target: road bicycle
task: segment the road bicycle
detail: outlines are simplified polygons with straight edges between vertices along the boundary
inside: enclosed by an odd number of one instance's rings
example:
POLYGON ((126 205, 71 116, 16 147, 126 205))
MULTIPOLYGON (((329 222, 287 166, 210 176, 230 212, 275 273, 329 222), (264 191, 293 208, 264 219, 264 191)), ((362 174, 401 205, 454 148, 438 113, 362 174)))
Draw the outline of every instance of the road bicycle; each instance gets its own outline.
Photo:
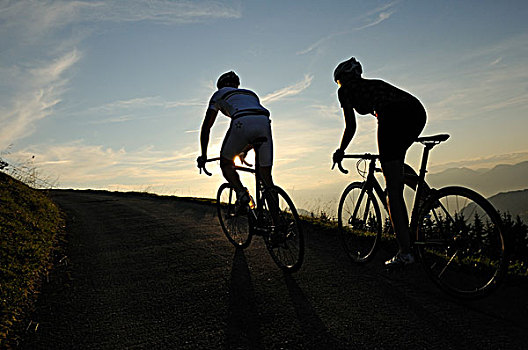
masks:
MULTIPOLYGON (((257 166, 253 169, 250 164, 244 162, 245 166, 235 166, 236 170, 255 174, 255 195, 251 197, 249 208, 239 208, 236 204, 236 190, 230 183, 223 183, 218 189, 216 201, 218 216, 223 231, 230 242, 237 248, 245 248, 249 246, 253 236, 262 236, 268 251, 276 264, 283 270, 289 272, 295 272, 301 267, 304 257, 304 237, 301 222, 294 203, 283 189, 277 186, 267 186, 262 179, 257 166)), ((258 149, 267 140, 264 136, 253 141, 251 145, 255 152, 255 164, 259 164, 258 149)), ((207 162, 220 160, 220 158, 207 159, 207 162)), ((208 175, 212 175, 203 167, 204 172, 208 175)))
MULTIPOLYGON (((416 141, 424 145, 419 176, 409 166, 405 166, 405 184, 415 190, 413 206, 411 212, 410 227, 412 247, 429 276, 442 290, 456 297, 471 298, 484 296, 496 288, 504 278, 508 267, 508 260, 506 256, 505 233, 502 227, 500 216, 491 204, 483 196, 468 188, 456 186, 450 186, 438 189, 430 188, 425 181, 426 168, 430 150, 450 137, 446 134, 425 137, 420 137, 416 141)), ((353 263, 365 263, 372 259, 383 235, 392 233, 392 227, 383 220, 379 202, 388 213, 386 194, 374 175, 382 170, 376 166, 379 155, 367 154, 351 154, 343 157, 358 159, 358 171, 366 180, 362 182, 353 182, 346 187, 340 199, 338 209, 338 222, 340 239, 347 254, 353 263), (361 164, 366 165, 368 161, 368 172, 360 169, 361 164)), ((349 173, 338 163, 339 168, 344 174, 349 173)))

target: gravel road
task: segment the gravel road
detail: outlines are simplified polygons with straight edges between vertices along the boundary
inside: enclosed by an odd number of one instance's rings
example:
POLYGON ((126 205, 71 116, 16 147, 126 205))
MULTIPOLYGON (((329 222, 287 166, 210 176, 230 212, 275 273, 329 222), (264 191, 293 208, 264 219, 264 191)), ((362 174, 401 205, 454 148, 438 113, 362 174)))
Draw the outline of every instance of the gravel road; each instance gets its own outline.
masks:
POLYGON ((317 231, 306 224, 307 248, 305 262, 300 271, 292 275, 285 274, 276 267, 260 239, 256 238, 246 250, 237 250, 227 241, 218 223, 214 206, 171 197, 86 191, 52 191, 52 197, 68 215, 67 240, 63 259, 46 284, 21 349, 394 349, 519 349, 528 347, 528 285, 526 281, 508 279, 503 287, 490 297, 476 301, 458 301, 444 294, 431 283, 419 265, 390 275, 382 267, 383 260, 391 255, 388 248, 381 250, 376 260, 366 266, 354 266, 346 258, 335 235, 317 231))

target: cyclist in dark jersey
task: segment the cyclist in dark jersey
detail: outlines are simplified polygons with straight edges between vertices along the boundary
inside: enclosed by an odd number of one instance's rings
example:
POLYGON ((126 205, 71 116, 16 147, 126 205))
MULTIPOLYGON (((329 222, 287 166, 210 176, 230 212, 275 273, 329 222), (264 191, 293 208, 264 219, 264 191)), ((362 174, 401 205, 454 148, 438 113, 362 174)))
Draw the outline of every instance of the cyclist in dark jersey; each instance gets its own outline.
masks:
POLYGON ((393 258, 385 263, 387 267, 406 265, 415 262, 410 250, 410 242, 409 221, 403 196, 404 182, 404 161, 406 152, 422 131, 426 122, 426 112, 419 100, 410 94, 382 80, 362 79, 362 66, 354 57, 339 64, 334 71, 334 79, 339 86, 338 97, 345 117, 345 128, 340 146, 333 154, 333 163, 340 162, 343 158, 344 152, 355 134, 356 128, 355 112, 362 114, 371 114, 377 118, 378 124, 377 137, 380 160, 387 187, 387 195, 390 219, 399 245, 399 251, 393 258))

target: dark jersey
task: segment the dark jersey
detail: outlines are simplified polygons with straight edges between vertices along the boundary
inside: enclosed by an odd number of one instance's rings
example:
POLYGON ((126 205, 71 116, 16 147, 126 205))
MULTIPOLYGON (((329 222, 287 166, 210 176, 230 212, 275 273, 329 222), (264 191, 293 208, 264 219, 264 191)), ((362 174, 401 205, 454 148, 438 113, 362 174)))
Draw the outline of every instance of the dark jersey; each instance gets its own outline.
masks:
POLYGON ((338 97, 342 107, 349 106, 353 107, 358 114, 373 114, 371 115, 381 114, 386 111, 391 104, 398 103, 414 103, 419 102, 414 96, 388 83, 380 80, 360 79, 346 82, 346 85, 341 86, 338 91, 338 97))

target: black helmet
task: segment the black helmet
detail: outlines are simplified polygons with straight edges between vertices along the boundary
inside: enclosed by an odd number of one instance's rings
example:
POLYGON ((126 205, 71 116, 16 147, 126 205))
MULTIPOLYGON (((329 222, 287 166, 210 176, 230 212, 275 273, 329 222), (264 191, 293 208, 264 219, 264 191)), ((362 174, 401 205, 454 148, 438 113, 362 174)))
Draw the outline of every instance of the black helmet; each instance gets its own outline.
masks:
POLYGON ((362 67, 360 63, 353 57, 352 58, 339 64, 334 71, 334 81, 342 80, 348 78, 357 78, 361 77, 362 71, 362 67))
POLYGON ((220 89, 226 86, 230 85, 235 85, 238 87, 240 84, 240 80, 236 73, 234 71, 230 71, 230 72, 225 73, 220 76, 217 82, 217 88, 220 89))

